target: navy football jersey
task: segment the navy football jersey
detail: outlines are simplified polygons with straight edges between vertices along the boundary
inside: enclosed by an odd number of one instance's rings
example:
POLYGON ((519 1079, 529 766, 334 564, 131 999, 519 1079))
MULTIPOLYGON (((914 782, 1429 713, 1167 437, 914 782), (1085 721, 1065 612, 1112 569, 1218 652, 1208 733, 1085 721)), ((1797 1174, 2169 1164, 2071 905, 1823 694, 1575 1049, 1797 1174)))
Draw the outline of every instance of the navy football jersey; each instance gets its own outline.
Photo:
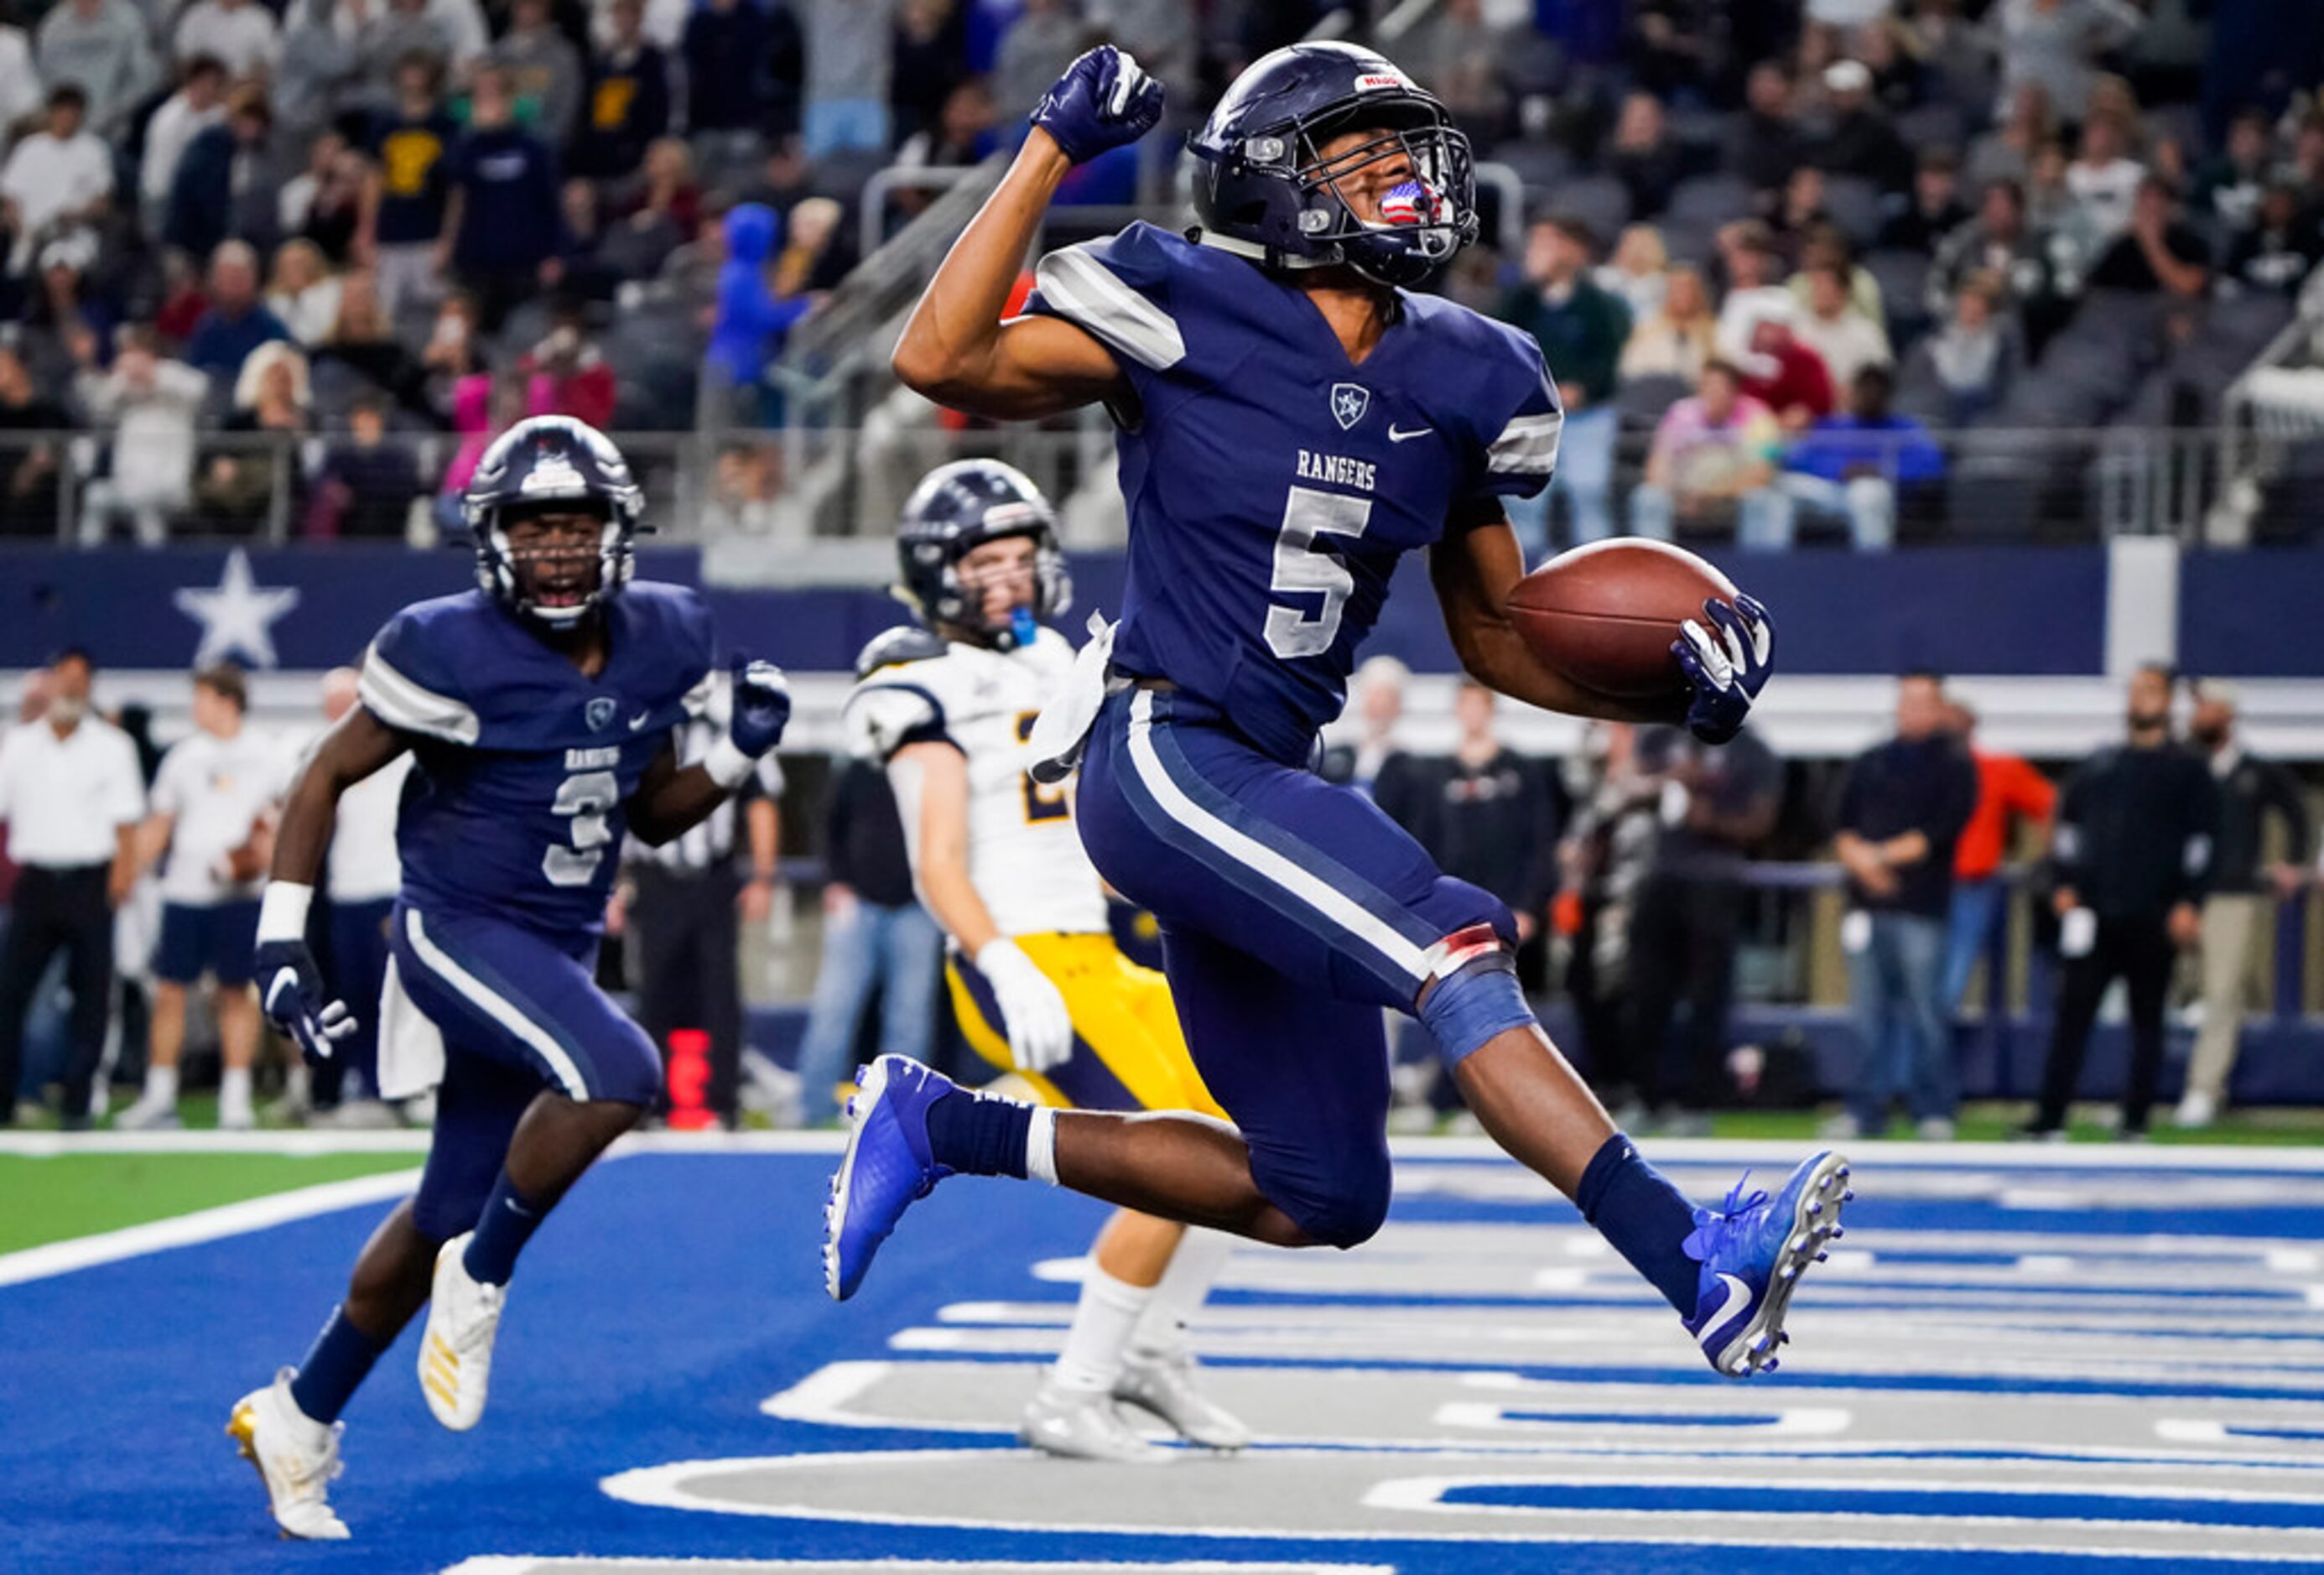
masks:
POLYGON ((1133 391, 1130 407, 1116 410, 1120 481, 1130 520, 1129 575, 1113 661, 1132 673, 1167 678, 1222 710, 1237 729, 1286 764, 1305 761, 1316 730, 1340 713, 1357 649, 1375 622, 1400 555, 1437 542, 1457 502, 1483 494, 1534 495, 1550 480, 1563 418, 1538 347, 1529 336, 1451 302, 1397 290, 1396 318, 1361 364, 1351 363, 1318 307, 1244 256, 1139 222, 1104 241, 1063 249, 1041 260, 1028 309, 1071 320, 1110 347, 1133 391))
POLYGON ((627 799, 675 728, 707 701, 715 638, 709 609, 691 589, 640 581, 606 602, 610 653, 603 673, 591 679, 480 590, 420 603, 391 619, 365 654, 359 684, 360 701, 383 723, 412 739, 416 763, 398 818, 404 898, 423 911, 444 909, 497 916, 563 936, 599 928, 619 859, 627 799))

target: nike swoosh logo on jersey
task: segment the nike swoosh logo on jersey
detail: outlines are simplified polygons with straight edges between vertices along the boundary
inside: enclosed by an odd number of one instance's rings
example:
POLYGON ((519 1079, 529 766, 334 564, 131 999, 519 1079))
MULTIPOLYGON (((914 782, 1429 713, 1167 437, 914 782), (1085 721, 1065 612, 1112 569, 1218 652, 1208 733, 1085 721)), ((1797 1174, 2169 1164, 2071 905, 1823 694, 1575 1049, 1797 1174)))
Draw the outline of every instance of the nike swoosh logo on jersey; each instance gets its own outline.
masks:
POLYGON ((1391 442, 1401 443, 1427 434, 1433 429, 1425 427, 1408 431, 1402 430, 1391 424, 1388 433, 1391 442))
POLYGON ((652 713, 650 711, 630 719, 628 723, 629 731, 635 732, 641 730, 650 719, 652 713))

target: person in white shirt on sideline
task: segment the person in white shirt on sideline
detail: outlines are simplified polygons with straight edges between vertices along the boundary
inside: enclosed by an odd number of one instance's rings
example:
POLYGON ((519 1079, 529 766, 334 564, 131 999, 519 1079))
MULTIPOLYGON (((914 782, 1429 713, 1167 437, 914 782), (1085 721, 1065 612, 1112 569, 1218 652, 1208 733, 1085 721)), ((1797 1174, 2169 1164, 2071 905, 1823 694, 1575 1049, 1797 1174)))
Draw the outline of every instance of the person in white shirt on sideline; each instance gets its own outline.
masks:
MULTIPOLYGON (((414 758, 408 752, 340 796, 326 865, 327 911, 319 953, 326 984, 333 998, 357 1004, 380 1001, 387 967, 389 919, 401 882, 396 841, 397 815, 414 758)), ((377 1012, 357 1009, 355 1030, 340 1042, 332 1056, 310 1069, 309 1092, 318 1119, 337 1127, 392 1125, 395 1117, 376 1098, 377 1012)), ((358 671, 341 667, 326 674, 320 684, 325 721, 334 724, 357 703, 358 671)))
POLYGON ((63 950, 72 1001, 62 1120, 69 1130, 88 1125, 94 1077, 102 1055, 113 994, 113 912, 135 880, 134 834, 146 803, 135 748, 124 733, 88 711, 95 663, 84 650, 70 649, 56 657, 50 668, 51 696, 43 717, 12 729, 0 742, 0 820, 6 823, 10 856, 22 867, 14 893, 5 943, 0 943, 0 1127, 13 1122, 25 1019, 40 981, 56 953, 63 950))
POLYGON ((269 857, 274 806, 285 784, 282 760, 274 744, 244 727, 247 684, 239 668, 220 664, 195 674, 192 713, 198 730, 164 755, 152 789, 152 811, 138 837, 141 864, 168 855, 161 878, 162 919, 153 962, 155 983, 150 1055, 143 1091, 115 1124, 126 1130, 176 1127, 179 1073, 189 990, 207 976, 217 980, 215 1003, 224 1068, 217 1111, 221 1128, 244 1130, 254 1125, 251 1073, 259 1040, 259 1005, 252 986, 261 890, 269 857))

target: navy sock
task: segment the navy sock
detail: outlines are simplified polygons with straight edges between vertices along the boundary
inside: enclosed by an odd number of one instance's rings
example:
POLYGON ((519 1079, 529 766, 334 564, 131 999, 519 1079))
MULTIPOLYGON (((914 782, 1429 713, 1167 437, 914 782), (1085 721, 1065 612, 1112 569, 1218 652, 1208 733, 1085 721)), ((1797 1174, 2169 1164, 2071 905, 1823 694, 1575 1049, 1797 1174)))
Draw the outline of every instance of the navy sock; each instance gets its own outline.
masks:
POLYGON ((1653 1284, 1684 1318, 1695 1316, 1701 1265, 1684 1253, 1683 1244, 1694 1230, 1693 1210, 1690 1201, 1639 1155, 1628 1138, 1618 1132, 1605 1142, 1586 1167, 1574 1199, 1583 1215, 1631 1266, 1653 1284))
POLYGON ((963 1174, 1026 1177, 1029 1128, 1035 1107, 1011 1100, 956 1091, 945 1094, 927 1108, 927 1128, 932 1157, 938 1164, 963 1174))
POLYGON ((463 1256, 463 1264, 471 1276, 483 1284, 505 1285, 512 1274, 515 1259, 547 1214, 547 1209, 530 1202, 518 1191, 504 1167, 488 1197, 473 1236, 463 1256))
POLYGON ((301 1411, 310 1419, 327 1424, 337 1421, 346 1404, 390 1342, 374 1340, 350 1322, 342 1308, 336 1308, 290 1381, 290 1394, 301 1411))

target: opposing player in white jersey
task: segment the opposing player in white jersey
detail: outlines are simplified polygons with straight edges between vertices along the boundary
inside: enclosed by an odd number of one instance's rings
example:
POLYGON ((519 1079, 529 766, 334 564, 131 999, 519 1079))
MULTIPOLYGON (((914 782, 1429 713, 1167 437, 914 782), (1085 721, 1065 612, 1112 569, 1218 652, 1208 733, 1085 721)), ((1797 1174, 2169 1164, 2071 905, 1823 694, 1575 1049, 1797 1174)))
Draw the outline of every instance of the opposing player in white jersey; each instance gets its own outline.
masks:
MULTIPOLYGON (((1034 719, 1065 682, 1075 659, 1069 641, 1039 621, 1065 612, 1071 594, 1047 503, 1028 477, 998 461, 969 460, 927 475, 908 503, 899 539, 904 592, 921 621, 884 633, 866 649, 844 717, 852 749, 885 762, 896 790, 918 889, 952 942, 948 975, 956 1013, 973 1048, 996 1064, 1017 1072, 1049 1105, 1111 1110, 1171 1110, 1222 1114, 1193 1067, 1163 976, 1130 962, 1112 942, 1103 886, 1076 837, 1066 789, 1036 783, 1028 774, 1034 719)), ((1028 1443, 1056 1455, 1121 1460, 1166 1458, 1122 1421, 1117 1399, 1153 1413, 1191 1442, 1222 1450, 1241 1447, 1247 1430, 1194 1389, 1185 1326, 1224 1261, 1228 1238, 1122 1210, 1098 1238, 1062 1356, 1026 1411, 1019 1432, 1028 1443)))

